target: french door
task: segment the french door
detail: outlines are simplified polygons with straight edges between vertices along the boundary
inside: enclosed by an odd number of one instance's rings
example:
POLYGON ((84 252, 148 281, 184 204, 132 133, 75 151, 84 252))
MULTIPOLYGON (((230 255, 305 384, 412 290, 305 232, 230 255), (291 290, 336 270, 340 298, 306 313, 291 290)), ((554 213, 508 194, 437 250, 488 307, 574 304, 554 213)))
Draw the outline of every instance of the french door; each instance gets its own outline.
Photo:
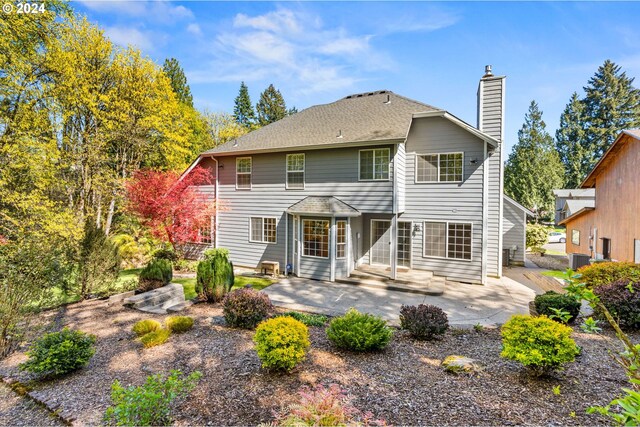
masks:
POLYGON ((398 228, 397 261, 398 259, 397 265, 400 267, 404 267, 411 268, 411 243, 412 222, 400 221, 398 223, 398 228))
POLYGON ((371 252, 370 263, 373 264, 386 265, 386 266, 390 265, 391 243, 391 221, 387 220, 379 220, 373 219, 371 222, 371 252))

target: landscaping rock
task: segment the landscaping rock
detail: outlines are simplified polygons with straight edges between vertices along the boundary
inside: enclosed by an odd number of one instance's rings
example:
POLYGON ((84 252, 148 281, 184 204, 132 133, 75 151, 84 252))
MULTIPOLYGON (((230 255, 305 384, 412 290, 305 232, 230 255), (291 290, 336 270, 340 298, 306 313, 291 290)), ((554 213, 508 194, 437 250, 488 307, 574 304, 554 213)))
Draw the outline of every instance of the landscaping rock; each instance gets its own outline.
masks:
POLYGON ((473 359, 467 357, 455 355, 450 355, 443 360, 442 365, 446 371, 451 373, 458 374, 465 373, 470 374, 474 374, 480 372, 481 368, 479 364, 473 359))

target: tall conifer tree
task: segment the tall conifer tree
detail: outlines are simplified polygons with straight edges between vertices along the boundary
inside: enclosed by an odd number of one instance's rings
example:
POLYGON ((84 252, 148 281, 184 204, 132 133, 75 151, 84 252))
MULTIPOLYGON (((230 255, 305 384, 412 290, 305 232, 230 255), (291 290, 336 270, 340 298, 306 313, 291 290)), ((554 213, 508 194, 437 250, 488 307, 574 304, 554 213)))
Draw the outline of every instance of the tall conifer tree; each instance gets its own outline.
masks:
POLYGON ((559 128, 556 132, 556 148, 559 154, 565 170, 565 184, 567 188, 577 188, 581 183, 584 176, 584 171, 592 163, 594 154, 590 153, 585 138, 585 107, 583 102, 579 98, 578 94, 574 92, 571 97, 570 101, 565 108, 560 118, 560 124, 559 128))
POLYGON ((265 126, 287 116, 288 112, 284 99, 280 91, 276 89, 271 83, 265 91, 261 93, 259 102, 257 103, 256 108, 258 119, 259 126, 265 126))
POLYGON ((177 59, 173 58, 169 58, 164 60, 163 69, 164 73, 166 74, 170 81, 171 86, 177 97, 180 102, 193 108, 193 98, 184 72, 177 59))
POLYGON ((254 109, 251 102, 247 86, 243 81, 241 83, 238 95, 234 101, 234 118, 237 123, 245 128, 250 129, 255 123, 256 118, 254 109))

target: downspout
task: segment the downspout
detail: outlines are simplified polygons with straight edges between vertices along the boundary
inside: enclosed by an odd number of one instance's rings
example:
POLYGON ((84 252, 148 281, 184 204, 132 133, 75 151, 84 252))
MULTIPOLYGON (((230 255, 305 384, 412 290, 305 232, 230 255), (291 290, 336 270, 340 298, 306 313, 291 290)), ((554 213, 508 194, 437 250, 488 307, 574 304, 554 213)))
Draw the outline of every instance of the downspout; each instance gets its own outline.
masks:
POLYGON ((501 133, 499 151, 499 169, 500 173, 499 194, 499 214, 498 257, 498 264, 497 269, 498 273, 498 277, 502 277, 502 265, 503 233, 503 210, 504 196, 503 198, 504 190, 504 164, 503 159, 504 133, 505 127, 504 123, 505 119, 505 91, 506 79, 502 78, 501 82, 502 86, 501 101, 501 133))
POLYGON ((487 239, 488 235, 487 231, 488 223, 488 200, 489 166, 489 161, 487 145, 488 145, 486 141, 484 141, 483 181, 482 212, 482 250, 481 273, 481 283, 486 284, 488 255, 487 253, 488 249, 488 243, 487 239))
POLYGON ((391 223, 391 246, 390 250, 391 264, 390 268, 391 270, 390 279, 395 280, 397 276, 397 224, 398 202, 398 182, 397 178, 398 174, 398 164, 397 160, 398 152, 398 146, 395 144, 394 149, 393 165, 392 206, 392 211, 393 215, 391 223))
POLYGON ((288 272, 287 268, 288 262, 288 218, 289 214, 285 211, 285 262, 284 266, 285 276, 288 276, 288 272))

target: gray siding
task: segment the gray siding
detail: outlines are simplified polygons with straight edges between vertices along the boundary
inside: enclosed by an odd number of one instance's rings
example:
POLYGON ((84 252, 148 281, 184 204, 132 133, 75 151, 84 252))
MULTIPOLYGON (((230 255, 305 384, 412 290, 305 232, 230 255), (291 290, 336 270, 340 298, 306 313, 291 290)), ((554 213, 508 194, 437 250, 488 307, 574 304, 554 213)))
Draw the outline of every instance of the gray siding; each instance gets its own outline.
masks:
MULTIPOLYGON (((224 156, 218 158, 220 164, 218 189, 220 202, 218 246, 230 249, 230 258, 236 265, 254 267, 264 260, 279 261, 283 270, 286 264, 285 247, 285 212, 288 207, 310 195, 323 196, 334 196, 360 211, 387 213, 392 213, 393 181, 358 182, 358 148, 341 148, 343 149, 295 151, 305 153, 305 190, 285 190, 285 170, 286 153, 267 153, 252 156, 252 190, 236 190, 235 156, 224 156), (269 244, 249 242, 249 221, 252 216, 277 217, 277 244, 269 244)), ((305 275, 324 267, 330 275, 329 268, 311 258, 304 258, 301 267, 308 262, 309 266, 305 271, 305 275)), ((291 262, 292 247, 290 239, 288 245, 288 262, 291 262)), ((390 148, 393 157, 394 145, 385 145, 390 148)), ((394 170, 391 164, 390 171, 392 176, 394 170)))
POLYGON ((414 231, 412 247, 412 267, 418 269, 431 270, 437 275, 445 276, 454 280, 478 283, 482 282, 482 238, 483 170, 484 142, 444 118, 425 118, 414 120, 407 140, 406 195, 406 211, 399 217, 399 221, 411 221, 415 224, 420 224, 420 231, 414 231), (472 261, 430 258, 423 256, 423 222, 428 220, 472 223, 472 261), (442 153, 448 152, 464 152, 463 160, 464 174, 462 183, 415 183, 415 154, 442 153), (476 164, 470 164, 471 159, 477 159, 476 164))
POLYGON ((504 77, 491 77, 489 78, 483 78, 480 83, 481 99, 481 103, 479 111, 479 129, 498 140, 502 140, 503 118, 503 85, 504 77))
POLYGON ((517 247, 516 251, 511 251, 511 257, 512 263, 519 264, 524 264, 525 258, 526 234, 526 214, 519 208, 515 206, 509 201, 505 199, 503 213, 503 247, 506 249, 517 247))
POLYGON ((406 207, 406 151, 405 144, 402 143, 397 145, 397 151, 394 159, 394 163, 396 174, 396 183, 397 187, 396 189, 397 193, 396 198, 397 207, 396 212, 401 213, 405 211, 406 207))

